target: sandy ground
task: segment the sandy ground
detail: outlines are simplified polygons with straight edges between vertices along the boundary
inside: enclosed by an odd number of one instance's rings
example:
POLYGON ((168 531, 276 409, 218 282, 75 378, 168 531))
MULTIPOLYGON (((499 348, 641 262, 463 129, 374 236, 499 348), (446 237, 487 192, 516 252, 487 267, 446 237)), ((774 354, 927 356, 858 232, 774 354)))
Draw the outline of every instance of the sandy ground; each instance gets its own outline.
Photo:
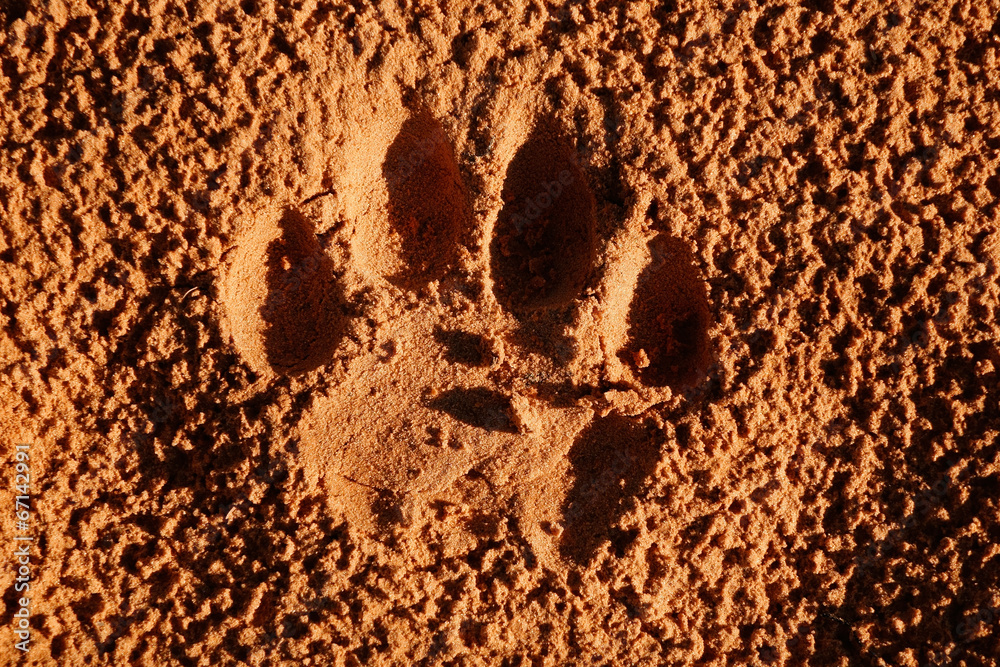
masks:
POLYGON ((0 446, 2 459, 0 663, 14 665, 994 665, 1000 652, 1000 284, 1000 22, 996 0, 947 2, 495 2, 84 2, 8 0, 0 5, 0 446), (25 594, 31 631, 27 654, 14 647, 25 594), (30 591, 20 593, 16 550, 27 543, 30 591), (16 495, 28 495, 25 523, 16 515, 16 495))

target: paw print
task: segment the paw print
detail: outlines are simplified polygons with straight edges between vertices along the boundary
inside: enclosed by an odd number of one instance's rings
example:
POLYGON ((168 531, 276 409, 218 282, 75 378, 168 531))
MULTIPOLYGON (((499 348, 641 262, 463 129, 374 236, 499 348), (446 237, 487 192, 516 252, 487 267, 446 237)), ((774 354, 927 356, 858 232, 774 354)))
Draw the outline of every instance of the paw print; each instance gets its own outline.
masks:
POLYGON ((603 548, 623 549, 630 537, 615 527, 656 467, 661 455, 649 409, 701 380, 710 361, 708 295, 687 243, 663 232, 661 222, 638 215, 617 225, 597 224, 607 207, 595 195, 570 135, 552 114, 512 108, 510 126, 497 129, 491 168, 471 192, 444 126, 417 100, 391 97, 365 105, 331 170, 330 189, 298 205, 260 211, 248 216, 220 275, 226 329, 244 361, 261 376, 303 383, 315 391, 298 428, 300 464, 311 482, 326 489, 331 504, 369 532, 410 525, 421 512, 433 510, 442 521, 469 516, 470 508, 490 506, 513 517, 539 557, 588 562, 603 548))

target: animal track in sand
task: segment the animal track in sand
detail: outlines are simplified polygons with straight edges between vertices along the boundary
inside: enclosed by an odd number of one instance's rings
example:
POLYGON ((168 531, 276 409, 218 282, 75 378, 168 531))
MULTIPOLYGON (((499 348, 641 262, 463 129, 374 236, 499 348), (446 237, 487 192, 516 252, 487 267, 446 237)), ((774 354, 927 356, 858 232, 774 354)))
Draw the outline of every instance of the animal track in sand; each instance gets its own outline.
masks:
POLYGON ((429 283, 442 278, 455 267, 473 224, 469 199, 451 144, 440 122, 417 101, 409 99, 378 111, 364 125, 345 149, 335 189, 342 204, 354 266, 377 281, 383 280, 403 290, 417 291, 429 283))
POLYGON ((389 277, 398 284, 413 287, 442 277, 457 261, 458 238, 470 225, 467 196, 451 146, 443 129, 428 111, 419 108, 404 123, 387 152, 382 169, 388 195, 388 220, 391 231, 400 238, 401 269, 389 277))
POLYGON ((311 222, 293 208, 275 212, 262 212, 252 219, 240 239, 221 290, 222 297, 235 345, 251 367, 259 373, 296 374, 313 370, 330 360, 343 332, 344 318, 331 261, 322 251, 311 222))
POLYGON ((590 274, 595 258, 595 199, 575 158, 572 147, 552 120, 546 119, 539 123, 509 164, 502 194, 505 204, 498 217, 490 250, 494 290, 497 300, 512 313, 522 316, 540 308, 562 305, 578 297, 590 274))
POLYGON ((576 440, 568 453, 573 480, 563 504, 564 527, 559 544, 560 553, 577 562, 586 562, 592 557, 604 539, 609 539, 619 551, 624 549, 627 536, 611 536, 610 531, 619 517, 626 509, 626 501, 640 492, 644 483, 655 471, 659 458, 658 447, 641 421, 612 413, 591 423, 576 440))
POLYGON ((708 304, 703 282, 698 279, 689 249, 679 240, 661 235, 648 242, 652 260, 640 274, 629 312, 629 344, 620 354, 646 384, 657 387, 684 385, 693 381, 710 362, 707 335, 709 316, 708 304))
POLYGON ((355 147, 348 140, 336 187, 335 220, 318 220, 330 259, 319 246, 312 222, 289 208, 272 223, 265 215, 241 240, 222 290, 234 343, 251 367, 300 374, 325 367, 342 341, 355 346, 336 382, 315 393, 300 425, 303 470, 355 524, 374 531, 411 525, 414 516, 430 507, 493 504, 497 512, 516 512, 522 531, 540 556, 588 563, 606 541, 618 548, 627 541, 614 529, 657 466, 660 451, 642 413, 699 380, 710 360, 707 293, 685 242, 661 233, 650 236, 647 224, 623 223, 613 240, 597 238, 598 204, 565 132, 551 116, 541 116, 527 135, 510 141, 494 186, 495 223, 472 216, 466 186, 444 127, 418 104, 400 102, 375 111, 359 128, 355 147), (532 334, 570 341, 573 352, 564 356, 543 354, 546 343, 525 346, 521 335, 527 322, 544 322, 532 334), (355 328, 340 304, 356 304, 355 328))

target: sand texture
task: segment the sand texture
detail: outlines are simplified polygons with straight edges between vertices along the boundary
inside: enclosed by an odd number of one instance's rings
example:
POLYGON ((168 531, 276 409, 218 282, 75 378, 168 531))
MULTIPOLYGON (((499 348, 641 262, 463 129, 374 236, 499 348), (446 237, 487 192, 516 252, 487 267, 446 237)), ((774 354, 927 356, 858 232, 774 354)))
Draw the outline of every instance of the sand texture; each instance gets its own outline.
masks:
POLYGON ((915 2, 820 0, 707 2, 243 0, 121 2, 8 0, 0 3, 0 577, 0 665, 300 666, 998 665, 1000 645, 1000 1, 915 2), (31 535, 30 649, 17 650, 16 536, 31 535), (15 471, 20 451, 30 451, 30 522, 15 522, 15 471))

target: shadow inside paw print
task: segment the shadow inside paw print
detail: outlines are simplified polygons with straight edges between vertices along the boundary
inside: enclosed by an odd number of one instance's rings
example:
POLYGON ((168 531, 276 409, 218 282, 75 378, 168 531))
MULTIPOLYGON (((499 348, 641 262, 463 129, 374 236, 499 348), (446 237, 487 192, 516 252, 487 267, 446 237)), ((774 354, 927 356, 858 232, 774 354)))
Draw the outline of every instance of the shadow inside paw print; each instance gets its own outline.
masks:
POLYGON ((265 351, 271 367, 297 373, 306 372, 320 366, 330 359, 338 344, 343 323, 333 303, 336 284, 331 260, 322 251, 311 222, 300 214, 288 209, 278 222, 282 234, 269 243, 266 254, 266 280, 270 291, 260 311, 267 325, 264 334, 265 351))
MULTIPOLYGON (((605 540, 614 540, 614 526, 628 509, 628 501, 640 492, 647 479, 653 475, 659 460, 659 449, 642 422, 615 414, 594 421, 577 439, 568 453, 574 479, 563 506, 564 527, 559 546, 562 556, 582 565, 589 563, 605 540)), ((615 549, 621 551, 628 545, 618 544, 615 549)))
POLYGON ((401 128, 386 154, 382 169, 388 194, 388 217, 390 228, 401 240, 402 270, 388 278, 403 288, 414 288, 443 276, 456 263, 460 237, 471 228, 467 196, 450 142, 442 127, 427 110, 417 107, 401 128))
POLYGON ((629 312, 629 342, 619 355, 624 363, 630 365, 644 383, 650 386, 676 388, 693 383, 709 364, 708 324, 709 320, 708 301, 704 282, 699 276, 690 251, 681 239, 660 235, 649 243, 652 260, 640 274, 629 312))
POLYGON ((429 407, 446 413, 458 420, 481 429, 516 434, 518 430, 511 417, 511 403, 509 397, 482 387, 468 389, 458 388, 446 391, 428 402, 429 407))
POLYGON ((482 336, 462 331, 448 331, 438 326, 434 332, 434 339, 445 348, 445 359, 450 362, 475 367, 485 367, 490 365, 493 355, 492 347, 487 339, 482 336))
POLYGON ((496 299, 509 311, 519 317, 526 317, 538 309, 563 305, 577 298, 589 278, 595 255, 595 199, 576 160, 572 146, 551 120, 542 120, 515 155, 509 166, 502 194, 504 206, 499 214, 491 247, 492 269, 496 299))
POLYGON ((280 374, 298 374, 310 371, 328 362, 339 344, 346 320, 332 262, 322 250, 311 222, 295 210, 287 208, 274 215, 261 214, 245 233, 226 280, 222 295, 233 330, 234 342, 256 371, 280 374))

